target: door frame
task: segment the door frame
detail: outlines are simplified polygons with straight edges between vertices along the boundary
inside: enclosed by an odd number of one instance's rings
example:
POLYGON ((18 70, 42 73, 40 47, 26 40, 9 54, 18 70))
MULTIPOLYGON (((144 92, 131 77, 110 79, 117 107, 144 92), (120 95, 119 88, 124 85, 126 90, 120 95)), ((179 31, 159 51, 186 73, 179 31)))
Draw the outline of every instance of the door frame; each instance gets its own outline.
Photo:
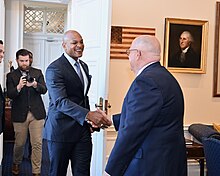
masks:
MULTIPOLYGON (((93 162, 95 162, 95 165, 91 167, 93 169, 90 171, 96 174, 93 176, 101 176, 104 171, 105 166, 107 157, 106 156, 106 131, 101 130, 101 131, 102 132, 93 134, 93 137, 95 142, 94 146, 96 146, 97 147, 93 150, 99 151, 94 154, 95 156, 93 162)), ((102 52, 106 53, 106 58, 101 59, 100 61, 99 68, 99 73, 101 73, 105 72, 109 73, 110 53, 110 40, 111 22, 111 18, 112 0, 100 0, 100 3, 102 3, 102 5, 108 6, 107 12, 103 10, 102 13, 108 13, 108 20, 107 20, 102 17, 102 24, 108 26, 108 29, 104 32, 107 32, 103 36, 104 39, 101 44, 105 46, 107 42, 109 46, 109 47, 104 48, 102 52)), ((78 26, 74 24, 74 15, 76 7, 74 4, 76 2, 80 3, 83 1, 79 0, 70 0, 68 4, 67 11, 67 30, 74 26, 74 29, 78 30, 78 26)), ((104 99, 108 99, 109 79, 109 78, 108 74, 99 74, 98 76, 98 80, 106 80, 102 83, 105 84, 105 89, 103 89, 103 85, 99 84, 97 88, 97 89, 104 99)), ((20 23, 19 21, 20 26, 19 28, 20 32, 19 45, 23 47, 24 37, 23 30, 24 30, 23 26, 24 26, 23 20, 24 16, 24 5, 28 3, 28 4, 33 3, 29 1, 27 2, 22 1, 21 3, 20 1, 20 13, 19 18, 20 16, 20 23)), ((84 0, 84 2, 90 2, 94 0, 92 0, 84 0)), ((46 1, 42 0, 41 2, 46 2, 49 4, 51 4, 46 1)), ((84 54, 85 56, 87 52, 85 49, 84 54)), ((98 97, 96 101, 98 101, 99 97, 98 97)))

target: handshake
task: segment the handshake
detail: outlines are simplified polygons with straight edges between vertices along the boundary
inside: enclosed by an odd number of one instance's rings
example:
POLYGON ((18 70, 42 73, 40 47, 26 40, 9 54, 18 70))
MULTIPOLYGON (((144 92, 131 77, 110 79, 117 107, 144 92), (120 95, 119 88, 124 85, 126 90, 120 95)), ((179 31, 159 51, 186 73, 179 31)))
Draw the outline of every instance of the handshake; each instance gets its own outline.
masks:
POLYGON ((90 127, 92 132, 95 131, 100 131, 100 127, 102 129, 107 128, 112 125, 112 121, 108 117, 105 112, 98 109, 95 111, 89 111, 86 118, 87 122, 90 127))

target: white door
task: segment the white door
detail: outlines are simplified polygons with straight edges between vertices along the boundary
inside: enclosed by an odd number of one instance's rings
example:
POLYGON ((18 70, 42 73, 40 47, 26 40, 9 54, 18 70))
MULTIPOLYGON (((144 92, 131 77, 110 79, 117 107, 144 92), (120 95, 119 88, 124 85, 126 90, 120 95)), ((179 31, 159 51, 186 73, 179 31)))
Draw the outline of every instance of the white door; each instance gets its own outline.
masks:
MULTIPOLYGON (((56 60, 58 58, 62 55, 63 51, 62 44, 61 46, 62 40, 61 38, 57 39, 49 39, 45 40, 45 55, 44 59, 45 57, 44 64, 44 74, 45 76, 46 69, 52 61, 56 60)), ((47 92, 44 96, 43 94, 43 99, 46 111, 48 111, 49 105, 49 99, 48 90, 47 92)))
POLYGON ((32 66, 36 68, 41 69, 43 72, 44 68, 44 57, 45 43, 43 39, 41 39, 30 37, 26 37, 24 36, 23 46, 26 50, 27 49, 33 53, 33 61, 32 66))
MULTIPOLYGON (((89 94, 90 104, 91 110, 95 110, 95 104, 99 102, 99 97, 108 98, 108 78, 110 55, 110 38, 111 16, 111 10, 112 0, 73 0, 72 3, 70 15, 71 17, 68 25, 69 28, 77 30, 82 36, 85 44, 85 48, 82 59, 84 61, 89 65, 90 73, 92 76, 92 81, 90 90, 89 94)), ((93 139, 93 150, 91 172, 91 176, 102 176, 104 169, 106 160, 105 145, 105 131, 101 130, 99 133, 95 132, 92 137, 93 139)))
MULTIPOLYGON (((45 77, 45 73, 46 69, 50 63, 58 58, 62 55, 63 51, 61 43, 62 43, 62 38, 60 37, 53 38, 47 39, 44 37, 25 37, 24 35, 24 42, 23 44, 24 48, 28 49, 29 50, 33 53, 33 63, 32 65, 33 67, 41 69, 45 77)), ((48 110, 49 105, 49 101, 48 92, 44 95, 42 95, 46 111, 48 110)))
POLYGON ((23 47, 31 51, 33 54, 33 62, 32 66, 37 68, 41 69, 43 73, 45 72, 47 67, 50 63, 58 58, 62 55, 63 51, 61 43, 62 43, 62 38, 60 37, 52 38, 48 39, 45 37, 37 37, 39 36, 32 37, 28 37, 24 36, 23 47))
POLYGON ((44 68, 44 72, 45 72, 47 67, 48 67, 51 62, 55 60, 61 56, 63 52, 62 43, 62 38, 60 37, 61 38, 51 39, 46 39, 45 42, 45 58, 44 63, 45 67, 44 68))

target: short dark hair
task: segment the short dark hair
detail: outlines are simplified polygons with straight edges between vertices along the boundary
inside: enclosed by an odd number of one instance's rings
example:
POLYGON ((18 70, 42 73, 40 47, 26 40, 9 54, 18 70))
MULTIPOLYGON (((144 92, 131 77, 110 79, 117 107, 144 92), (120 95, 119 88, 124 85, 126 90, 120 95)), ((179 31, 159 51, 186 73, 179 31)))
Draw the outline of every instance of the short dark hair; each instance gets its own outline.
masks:
POLYGON ((30 52, 26 49, 21 49, 17 51, 16 54, 16 59, 20 58, 18 57, 21 56, 28 56, 26 55, 30 56, 29 53, 30 52))
POLYGON ((0 39, 0 44, 4 45, 3 44, 3 41, 1 40, 0 39))

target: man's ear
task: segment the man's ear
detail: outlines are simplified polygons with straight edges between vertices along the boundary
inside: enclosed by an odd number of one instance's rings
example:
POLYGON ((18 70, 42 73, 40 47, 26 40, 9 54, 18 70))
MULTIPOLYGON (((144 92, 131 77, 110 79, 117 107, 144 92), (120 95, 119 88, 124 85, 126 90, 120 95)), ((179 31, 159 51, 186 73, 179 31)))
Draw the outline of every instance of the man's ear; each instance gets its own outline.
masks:
POLYGON ((65 48, 66 46, 65 42, 62 42, 62 47, 65 48))
POLYGON ((138 52, 139 56, 141 56, 141 51, 139 49, 138 52))
POLYGON ((138 50, 137 54, 136 52, 137 59, 138 61, 141 57, 141 51, 138 50))

